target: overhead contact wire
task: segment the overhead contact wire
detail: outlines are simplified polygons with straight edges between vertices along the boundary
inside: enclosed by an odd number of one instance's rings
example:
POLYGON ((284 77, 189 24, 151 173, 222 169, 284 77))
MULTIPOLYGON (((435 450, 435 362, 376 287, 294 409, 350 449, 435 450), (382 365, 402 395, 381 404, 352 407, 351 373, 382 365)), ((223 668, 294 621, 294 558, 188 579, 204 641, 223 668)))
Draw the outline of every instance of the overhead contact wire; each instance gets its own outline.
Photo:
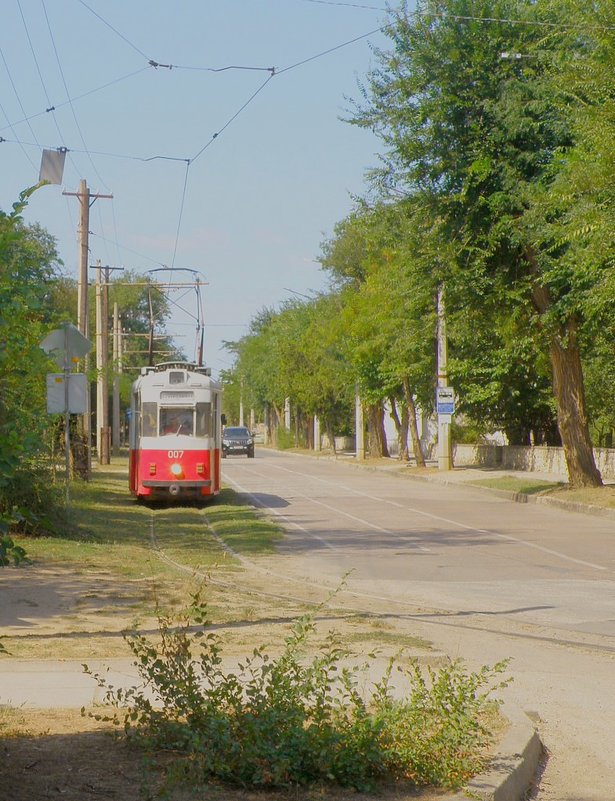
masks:
POLYGON ((108 189, 108 186, 100 174, 89 152, 71 99, 64 73, 59 56, 52 29, 45 4, 45 0, 41 0, 41 4, 43 8, 45 18, 59 70, 70 106, 76 127, 87 155, 94 171, 103 185, 108 189))
POLYGON ((220 130, 213 134, 211 138, 196 154, 191 160, 193 164, 201 155, 204 151, 210 147, 213 143, 234 121, 252 102, 257 96, 268 84, 272 80, 276 73, 271 73, 263 83, 249 98, 240 108, 223 126, 220 130))

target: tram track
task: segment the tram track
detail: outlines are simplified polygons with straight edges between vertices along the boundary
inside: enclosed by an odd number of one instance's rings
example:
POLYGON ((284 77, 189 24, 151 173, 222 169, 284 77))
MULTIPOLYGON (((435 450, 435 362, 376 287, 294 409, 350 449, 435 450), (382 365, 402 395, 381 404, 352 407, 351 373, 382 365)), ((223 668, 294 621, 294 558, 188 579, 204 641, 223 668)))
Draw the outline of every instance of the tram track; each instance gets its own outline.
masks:
MULTIPOLYGON (((429 627, 452 628, 464 631, 485 633, 538 644, 546 644, 585 653, 615 655, 615 645, 604 641, 605 636, 578 633, 574 636, 567 630, 549 627, 525 621, 520 623, 510 616, 433 607, 425 607, 397 597, 358 590, 349 586, 352 576, 341 577, 338 585, 324 583, 306 575, 294 575, 274 569, 268 563, 277 557, 265 557, 257 560, 249 558, 230 547, 216 532, 209 523, 206 510, 199 511, 208 535, 212 537, 222 549, 239 562, 244 572, 244 582, 224 581, 171 557, 157 544, 155 531, 156 510, 151 510, 150 523, 150 547, 156 558, 177 570, 215 587, 268 601, 289 603, 312 609, 327 608, 339 615, 391 620, 404 629, 413 624, 429 627), (265 589, 260 585, 263 580, 288 589, 277 592, 265 589), (314 592, 322 593, 322 598, 316 600, 312 597, 314 592), (304 588, 305 593, 297 593, 297 588, 304 588)), ((267 513, 275 511, 258 502, 256 507, 267 513)), ((275 517, 285 519, 279 512, 275 517)))

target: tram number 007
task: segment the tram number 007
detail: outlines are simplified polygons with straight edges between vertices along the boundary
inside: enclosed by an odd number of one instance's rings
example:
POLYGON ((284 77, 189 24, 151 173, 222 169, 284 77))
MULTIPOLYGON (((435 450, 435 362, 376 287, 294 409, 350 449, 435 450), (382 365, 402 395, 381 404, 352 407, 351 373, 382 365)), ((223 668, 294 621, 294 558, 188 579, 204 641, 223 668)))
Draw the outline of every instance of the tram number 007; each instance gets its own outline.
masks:
POLYGON ((182 450, 169 450, 167 455, 169 459, 180 459, 183 457, 184 451, 182 450))

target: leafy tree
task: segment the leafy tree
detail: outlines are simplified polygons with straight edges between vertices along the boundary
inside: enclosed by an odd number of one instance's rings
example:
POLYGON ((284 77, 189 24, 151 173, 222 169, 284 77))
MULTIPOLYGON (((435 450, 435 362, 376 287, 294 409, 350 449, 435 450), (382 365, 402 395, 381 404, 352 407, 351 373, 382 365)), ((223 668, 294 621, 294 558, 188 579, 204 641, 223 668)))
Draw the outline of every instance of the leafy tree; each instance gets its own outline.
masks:
POLYGON ((39 345, 54 319, 54 312, 49 303, 53 281, 59 266, 54 244, 50 237, 37 226, 26 226, 20 216, 30 192, 24 192, 9 214, 0 211, 0 521, 5 533, 12 524, 27 529, 38 528, 55 504, 49 473, 49 463, 42 458, 52 436, 50 419, 46 412, 45 379, 51 365, 39 345))
MULTIPOLYGON (((547 3, 504 0, 487 4, 481 0, 426 0, 417 16, 409 14, 405 5, 392 19, 388 32, 394 50, 379 53, 380 67, 369 76, 363 107, 355 109, 354 123, 374 129, 386 145, 385 167, 373 178, 384 191, 399 190, 413 195, 432 216, 434 242, 447 250, 446 270, 440 269, 440 280, 447 284, 447 308, 463 299, 465 309, 502 308, 506 317, 524 316, 550 362, 559 428, 572 484, 595 485, 602 483, 594 462, 585 405, 580 343, 588 290, 587 275, 566 258, 570 251, 567 243, 555 241, 548 216, 540 213, 540 198, 556 181, 562 167, 562 154, 577 142, 572 100, 554 92, 557 64, 542 57, 546 29, 539 25, 545 13, 554 13, 547 3)), ((566 37, 574 54, 588 46, 585 36, 566 37)), ((559 47, 564 37, 553 37, 553 44, 559 47)))
POLYGON ((341 317, 345 338, 345 355, 359 384, 361 397, 367 404, 371 455, 386 454, 382 424, 382 405, 387 401, 398 432, 401 458, 407 458, 407 441, 409 429, 412 436, 414 454, 419 464, 424 464, 416 422, 418 403, 424 412, 432 409, 435 386, 435 301, 436 287, 429 270, 425 269, 424 235, 418 215, 410 202, 369 205, 364 203, 335 228, 335 237, 324 244, 321 262, 338 284, 344 286, 344 304, 341 317))

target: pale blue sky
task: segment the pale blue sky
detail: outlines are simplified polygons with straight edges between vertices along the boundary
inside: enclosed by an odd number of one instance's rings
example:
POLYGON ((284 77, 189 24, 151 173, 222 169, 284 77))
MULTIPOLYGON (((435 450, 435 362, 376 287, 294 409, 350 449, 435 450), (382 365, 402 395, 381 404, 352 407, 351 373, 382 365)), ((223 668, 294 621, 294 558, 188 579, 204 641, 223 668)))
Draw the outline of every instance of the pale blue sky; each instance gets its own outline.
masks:
MULTIPOLYGON (((37 182, 42 147, 68 147, 63 186, 45 186, 34 195, 25 216, 28 221, 38 221, 55 236, 68 274, 76 276, 78 200, 61 195, 63 190, 75 192, 84 177, 92 191, 115 195, 113 201, 100 199, 91 207, 91 263, 122 265, 141 272, 164 264, 200 270, 205 281, 206 361, 216 373, 232 360, 220 341, 238 339, 257 310, 293 297, 285 288, 308 294, 327 285, 316 261, 321 242, 352 207, 352 196, 365 193, 364 171, 378 162, 379 143, 371 134, 341 121, 350 97, 359 98, 358 82, 374 64, 372 47, 389 44, 379 32, 299 66, 293 65, 379 28, 386 19, 384 0, 343 3, 309 0, 19 0, 4 0, 0 33, 0 136, 9 141, 0 142, 0 207, 7 211, 22 189, 37 182), (178 67, 220 68, 234 65, 264 69, 214 71, 178 67), (261 86, 261 90, 225 130, 221 130, 261 86), (160 155, 190 161, 157 160, 138 160, 160 155), (179 237, 177 233, 186 174, 187 180, 179 237), (269 67, 276 67, 276 75, 266 84, 269 67), (148 66, 150 59, 175 69, 148 66), (78 97, 120 78, 107 88, 78 97)), ((185 335, 177 342, 194 358, 194 323, 176 306, 169 330, 185 335)), ((192 299, 170 296, 194 313, 192 299)))

